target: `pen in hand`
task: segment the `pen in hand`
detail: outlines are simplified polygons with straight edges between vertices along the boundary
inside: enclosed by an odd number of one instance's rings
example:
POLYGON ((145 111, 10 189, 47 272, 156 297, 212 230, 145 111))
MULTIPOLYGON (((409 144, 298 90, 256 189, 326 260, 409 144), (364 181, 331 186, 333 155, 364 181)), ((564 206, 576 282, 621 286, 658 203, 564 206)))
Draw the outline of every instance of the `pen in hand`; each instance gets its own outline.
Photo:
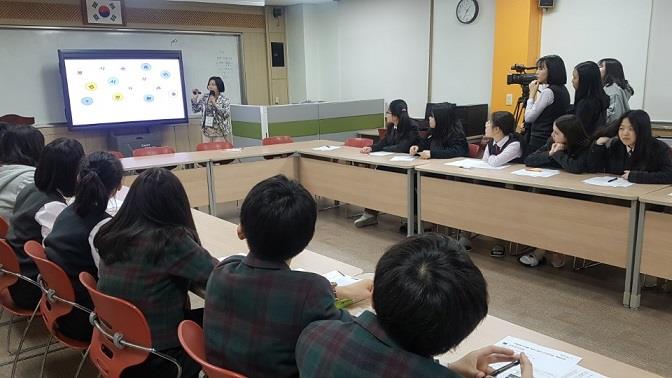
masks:
POLYGON ((606 182, 610 182, 608 183, 613 182, 619 179, 618 178, 618 177, 615 177, 611 179, 606 182))

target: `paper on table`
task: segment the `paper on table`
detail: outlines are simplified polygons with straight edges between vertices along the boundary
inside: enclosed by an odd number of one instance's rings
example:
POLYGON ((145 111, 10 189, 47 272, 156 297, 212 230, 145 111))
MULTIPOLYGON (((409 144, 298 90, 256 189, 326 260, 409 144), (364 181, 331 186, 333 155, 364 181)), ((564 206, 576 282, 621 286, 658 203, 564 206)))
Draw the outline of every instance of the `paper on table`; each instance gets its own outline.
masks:
POLYGON ((559 170, 555 170, 538 168, 524 168, 510 173, 521 176, 524 176, 546 178, 559 174, 559 170))
POLYGON ((331 282, 335 283, 339 286, 346 286, 354 283, 360 280, 344 274, 339 271, 331 271, 322 275, 331 282))
POLYGON ((578 365, 577 366, 561 378, 605 378, 607 377, 598 373, 582 367, 578 365))
POLYGON ((393 152, 379 151, 375 152, 372 152, 368 154, 371 156, 385 156, 394 154, 393 152))
POLYGON ((493 167, 486 162, 478 159, 462 159, 462 160, 446 163, 444 164, 450 166, 455 166, 468 169, 472 168, 487 169, 498 170, 505 169, 511 165, 506 165, 497 167, 493 167))
POLYGON ((242 151, 242 148, 230 148, 222 150, 223 151, 228 151, 235 152, 242 151))
POLYGON ((416 157, 410 156, 395 156, 391 158, 390 161, 412 161, 416 160, 416 157))
POLYGON ((592 185, 608 187, 628 187, 634 184, 620 177, 606 176, 601 176, 599 177, 594 177, 589 179, 583 180, 583 182, 592 185))
MULTIPOLYGON (((533 364, 535 378, 562 378, 575 369, 581 358, 567 353, 549 348, 520 339, 509 336, 496 343, 496 345, 511 349, 518 353, 524 352, 533 364)), ((520 367, 518 366, 507 371, 501 378, 520 378, 521 374, 520 367)), ((505 365, 506 363, 492 364, 495 369, 505 365)))
POLYGON ((313 149, 313 150, 318 151, 330 151, 335 150, 341 148, 338 146, 330 146, 326 145, 328 146, 322 146, 314 148, 313 149))

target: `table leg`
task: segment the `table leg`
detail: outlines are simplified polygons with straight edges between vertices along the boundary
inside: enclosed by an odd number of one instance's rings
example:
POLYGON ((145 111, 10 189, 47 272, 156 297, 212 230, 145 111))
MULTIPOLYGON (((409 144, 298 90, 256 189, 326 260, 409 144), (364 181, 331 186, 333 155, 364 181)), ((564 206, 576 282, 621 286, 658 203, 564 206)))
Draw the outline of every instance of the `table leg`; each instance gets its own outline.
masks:
POLYGON ((416 171, 416 205, 417 227, 417 234, 421 234, 425 231, 422 224, 421 209, 421 171, 416 171))
POLYGON ((642 248, 644 236, 646 205, 644 202, 639 203, 639 211, 637 215, 637 226, 633 249, 633 253, 631 257, 632 266, 631 279, 631 286, 629 302, 629 307, 633 309, 639 308, 641 296, 641 285, 640 274, 641 266, 642 248))
POLYGON ((216 201, 214 179, 214 172, 213 165, 214 165, 212 161, 208 161, 206 168, 206 173, 208 190, 209 210, 209 214, 215 216, 217 215, 216 208, 216 201))
POLYGON ((407 176, 408 196, 407 204, 408 202, 407 217, 407 236, 412 236, 414 233, 414 225, 415 227, 414 218, 414 193, 415 187, 414 183, 415 179, 414 170, 410 167, 406 172, 407 176))

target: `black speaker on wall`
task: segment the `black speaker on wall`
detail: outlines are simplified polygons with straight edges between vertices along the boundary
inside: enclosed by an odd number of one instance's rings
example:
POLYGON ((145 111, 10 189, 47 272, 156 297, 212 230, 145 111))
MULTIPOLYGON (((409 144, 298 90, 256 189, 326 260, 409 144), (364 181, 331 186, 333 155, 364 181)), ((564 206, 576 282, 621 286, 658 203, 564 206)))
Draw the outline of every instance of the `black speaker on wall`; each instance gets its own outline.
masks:
POLYGON ((272 67, 285 67, 284 47, 284 43, 280 42, 271 42, 272 67))
POLYGON ((555 0, 539 0, 539 7, 544 8, 553 8, 555 4, 555 0))

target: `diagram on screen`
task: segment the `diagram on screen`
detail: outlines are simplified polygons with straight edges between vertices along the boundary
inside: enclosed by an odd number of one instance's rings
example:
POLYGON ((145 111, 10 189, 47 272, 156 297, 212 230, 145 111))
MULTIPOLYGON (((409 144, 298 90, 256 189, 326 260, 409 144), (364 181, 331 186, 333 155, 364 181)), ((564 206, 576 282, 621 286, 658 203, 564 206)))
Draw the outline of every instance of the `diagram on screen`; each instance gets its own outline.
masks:
POLYGON ((73 125, 126 122, 159 119, 179 119, 185 116, 179 61, 172 59, 69 59, 65 64, 73 125))

